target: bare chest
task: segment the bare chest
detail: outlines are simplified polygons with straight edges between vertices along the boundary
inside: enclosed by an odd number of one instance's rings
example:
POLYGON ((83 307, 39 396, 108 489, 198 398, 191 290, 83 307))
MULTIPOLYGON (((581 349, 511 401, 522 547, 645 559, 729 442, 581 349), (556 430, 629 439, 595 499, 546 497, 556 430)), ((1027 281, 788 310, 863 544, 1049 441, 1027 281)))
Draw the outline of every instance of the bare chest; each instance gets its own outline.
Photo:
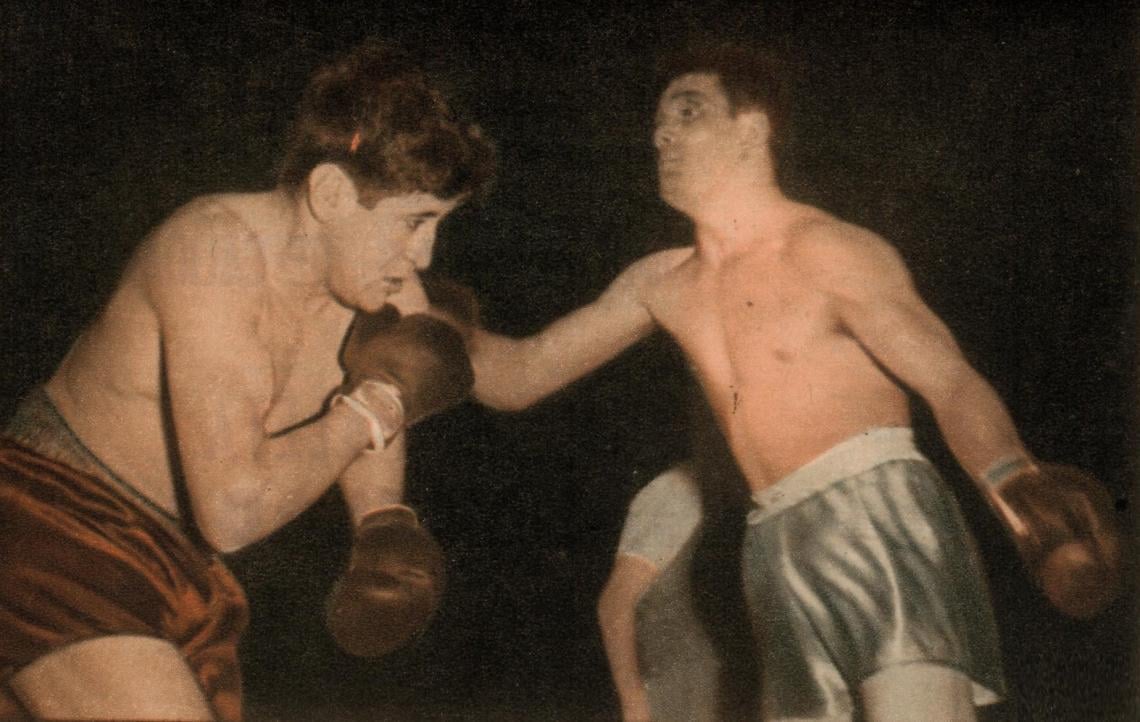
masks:
POLYGON ((826 299, 808 285, 791 269, 774 262, 729 263, 715 270, 691 269, 674 277, 659 296, 654 312, 659 322, 676 340, 699 369, 729 373, 729 366, 743 364, 754 367, 771 363, 788 364, 802 359, 833 326, 826 299))
POLYGON ((262 342, 267 350, 272 376, 272 397, 266 421, 266 431, 272 433, 297 425, 320 413, 326 400, 342 380, 343 373, 339 363, 339 352, 350 318, 348 314, 331 314, 326 317, 303 317, 283 312, 274 313, 270 311, 258 326, 262 342))

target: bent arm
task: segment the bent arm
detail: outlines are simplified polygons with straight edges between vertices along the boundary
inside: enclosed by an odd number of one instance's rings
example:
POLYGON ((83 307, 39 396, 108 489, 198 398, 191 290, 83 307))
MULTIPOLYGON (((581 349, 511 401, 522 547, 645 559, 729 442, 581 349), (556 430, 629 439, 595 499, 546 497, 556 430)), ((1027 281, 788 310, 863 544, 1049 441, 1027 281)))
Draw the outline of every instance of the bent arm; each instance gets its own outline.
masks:
POLYGON ((469 344, 476 377, 474 396, 481 403, 500 410, 522 410, 595 370, 653 331, 656 324, 646 304, 646 295, 672 269, 691 254, 691 249, 673 249, 648 256, 633 264, 617 277, 598 299, 557 320, 538 333, 526 338, 512 338, 480 330, 475 331, 469 344))
POLYGON ((266 423, 273 399, 274 371, 271 356, 261 340, 258 325, 264 314, 264 267, 259 255, 249 250, 223 251, 218 249, 233 241, 233 229, 203 228, 200 220, 194 228, 169 228, 173 238, 161 239, 153 252, 149 292, 161 324, 163 364, 177 451, 195 519, 207 541, 220 551, 233 551, 260 539, 284 525, 320 497, 370 441, 367 424, 346 405, 336 405, 318 419, 281 435, 270 435, 266 423), (194 275, 184 272, 186 259, 198 266, 194 275), (199 236, 177 238, 194 230, 199 236))
POLYGON ((854 230, 821 240, 806 265, 812 277, 830 294, 847 329, 877 361, 925 400, 930 407, 946 443, 964 470, 980 485, 987 471, 1001 460, 1029 457, 1009 412, 992 386, 967 361, 947 327, 920 298, 904 265, 892 247, 866 231, 854 230))
POLYGON ((651 718, 648 698, 640 671, 636 639, 636 604, 658 575, 658 569, 643 557, 619 553, 609 578, 599 599, 597 610, 600 630, 612 678, 621 703, 624 722, 647 721, 651 718))

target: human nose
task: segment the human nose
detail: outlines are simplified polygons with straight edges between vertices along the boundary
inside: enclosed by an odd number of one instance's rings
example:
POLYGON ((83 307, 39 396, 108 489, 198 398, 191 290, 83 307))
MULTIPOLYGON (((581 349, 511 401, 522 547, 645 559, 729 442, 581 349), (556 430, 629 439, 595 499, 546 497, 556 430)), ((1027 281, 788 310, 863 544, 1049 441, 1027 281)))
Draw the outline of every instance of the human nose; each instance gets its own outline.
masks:
POLYGON ((660 151, 673 142, 674 138, 674 132, 671 126, 663 123, 656 126, 653 135, 653 141, 656 148, 660 151))

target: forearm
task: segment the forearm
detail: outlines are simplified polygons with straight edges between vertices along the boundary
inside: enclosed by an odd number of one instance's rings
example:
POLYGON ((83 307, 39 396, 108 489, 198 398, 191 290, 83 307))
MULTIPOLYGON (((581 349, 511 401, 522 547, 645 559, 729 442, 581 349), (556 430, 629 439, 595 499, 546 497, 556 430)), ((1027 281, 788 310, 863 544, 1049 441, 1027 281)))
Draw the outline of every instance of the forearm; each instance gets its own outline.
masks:
POLYGON ((275 531, 295 517, 325 493, 343 471, 371 442, 368 426, 359 415, 344 405, 334 405, 328 412, 313 422, 281 435, 265 438, 256 448, 248 465, 216 468, 214 474, 223 481, 212 488, 198 488, 193 496, 196 518, 206 537, 219 550, 232 551, 257 541, 275 531))
POLYGON ((939 428, 949 448, 963 468, 977 484, 985 486, 985 475, 1000 464, 1016 459, 1031 460, 1031 456, 1022 441, 1007 408, 990 384, 981 376, 971 371, 960 375, 959 379, 944 390, 940 400, 931 404, 939 428))
POLYGON ((636 646, 635 617, 633 602, 629 600, 624 604, 611 600, 604 600, 599 606, 599 622, 603 643, 615 689, 619 697, 623 710, 644 709, 648 707, 647 693, 640 672, 636 646))
POLYGON ((474 398, 485 406, 504 411, 519 411, 529 407, 571 381, 558 374, 559 368, 556 359, 548 358, 544 351, 550 345, 543 343, 541 335, 519 339, 478 331, 470 342, 472 363, 475 373, 474 398))
POLYGON ((641 307, 616 311, 608 316, 605 304, 593 304, 556 321, 540 332, 526 338, 516 339, 480 330, 474 333, 469 345, 476 378, 473 393, 480 403, 499 410, 516 411, 524 409, 591 373, 652 332, 655 326, 650 316, 641 307))
POLYGON ((388 447, 379 452, 360 454, 348 466, 340 476, 339 484, 354 525, 358 526, 361 519, 373 511, 403 503, 405 490, 406 452, 406 434, 401 433, 392 439, 388 447))

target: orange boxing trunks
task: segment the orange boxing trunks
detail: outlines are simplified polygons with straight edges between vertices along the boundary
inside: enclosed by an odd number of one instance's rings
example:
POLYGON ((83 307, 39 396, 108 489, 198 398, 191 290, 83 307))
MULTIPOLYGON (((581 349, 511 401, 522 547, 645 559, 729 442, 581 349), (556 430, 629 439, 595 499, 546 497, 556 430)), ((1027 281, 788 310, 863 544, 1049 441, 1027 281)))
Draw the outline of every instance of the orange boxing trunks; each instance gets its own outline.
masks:
POLYGON ((8 439, 0 438, 0 686, 17 671, 41 656, 72 643, 107 635, 135 634, 167 639, 179 648, 220 720, 235 721, 241 719, 241 680, 236 647, 248 620, 248 605, 240 585, 216 555, 177 532, 99 478, 75 470, 8 439))

